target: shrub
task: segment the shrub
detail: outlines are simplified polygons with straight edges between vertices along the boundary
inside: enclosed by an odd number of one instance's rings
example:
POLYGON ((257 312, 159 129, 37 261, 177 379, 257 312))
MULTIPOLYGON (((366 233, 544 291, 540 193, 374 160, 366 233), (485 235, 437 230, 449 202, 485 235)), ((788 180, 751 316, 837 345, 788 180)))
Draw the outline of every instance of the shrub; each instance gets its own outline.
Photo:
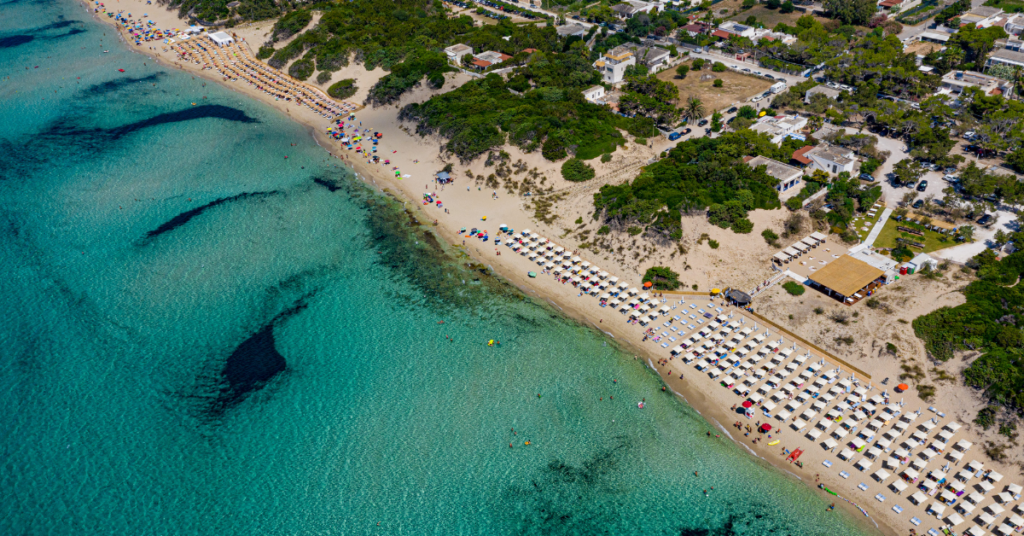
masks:
POLYGON ((598 229, 597 234, 600 235, 606 235, 610 233, 610 227, 607 225, 603 225, 598 229))
POLYGON ((692 67, 694 70, 698 70, 702 69, 705 63, 705 60, 701 58, 697 58, 692 61, 692 67))
POLYGON ((603 155, 602 153, 600 160, 602 163, 606 163, 611 161, 612 157, 611 153, 604 153, 603 155))
POLYGON ((316 80, 317 84, 323 84, 329 81, 332 77, 333 73, 329 71, 320 71, 317 76, 316 80))
POLYGON ((790 295, 797 296, 804 294, 805 290, 804 286, 794 281, 786 281, 782 286, 790 295))
POLYGON ((576 158, 570 158, 564 162, 561 168, 561 172, 564 179, 574 182, 582 182, 594 178, 595 174, 595 170, 585 162, 576 158))
POLYGON ((727 68, 723 63, 719 62, 714 62, 711 70, 714 72, 723 72, 727 70, 727 68))
POLYGON ((749 219, 745 218, 738 218, 732 223, 731 227, 733 231, 739 234, 749 234, 753 229, 753 223, 749 219))
POLYGON ((824 309, 821 307, 815 307, 813 310, 815 314, 820 315, 824 313, 824 309))
POLYGON ((265 46, 260 47, 260 48, 257 54, 257 59, 264 60, 268 59, 275 53, 275 49, 271 46, 265 46))
POLYGON ((720 245, 718 241, 708 239, 708 245, 713 249, 718 249, 719 245, 720 245))
POLYGON ((765 229, 761 234, 768 244, 775 245, 779 237, 775 232, 770 229, 765 229))
POLYGON ((723 87, 724 83, 722 79, 714 79, 713 83, 713 87, 719 88, 723 87))
POLYGON ((642 280, 644 283, 651 282, 655 290, 674 290, 682 284, 678 281, 679 275, 668 267, 654 266, 647 270, 642 280))
POLYGON ((780 13, 786 14, 795 12, 795 6, 791 0, 787 0, 780 6, 780 13))
POLYGON ((881 162, 874 158, 869 158, 863 162, 860 169, 860 173, 872 174, 876 171, 881 164, 881 162))
MULTIPOLYGON (((565 146, 557 137, 548 137, 542 147, 542 156, 549 161, 556 161, 566 157, 567 153, 565 146)), ((564 165, 563 167, 563 177, 565 174, 564 165)), ((587 179, 579 179, 583 181, 587 179)))
POLYGON ((682 79, 686 77, 689 71, 690 67, 686 65, 680 65, 676 70, 677 77, 682 79))
POLYGON ((355 80, 351 79, 344 79, 346 80, 341 80, 331 85, 327 91, 328 95, 337 99, 345 99, 350 97, 355 94, 358 88, 355 85, 355 80))
POLYGON ((315 67, 313 60, 305 58, 303 58, 296 61, 289 66, 288 73, 295 78, 303 81, 309 78, 314 71, 315 67))
POLYGON ((632 236, 640 235, 643 231, 643 229, 639 227, 633 226, 632 226, 627 229, 628 234, 632 236))

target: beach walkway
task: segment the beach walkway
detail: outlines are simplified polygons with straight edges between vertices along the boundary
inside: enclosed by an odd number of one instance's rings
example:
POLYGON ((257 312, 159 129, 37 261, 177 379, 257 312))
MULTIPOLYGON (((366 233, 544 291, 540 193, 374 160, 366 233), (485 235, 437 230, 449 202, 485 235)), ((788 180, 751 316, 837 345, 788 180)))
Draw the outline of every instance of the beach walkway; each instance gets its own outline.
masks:
POLYGON ((891 208, 885 208, 878 219, 875 223, 870 232, 863 242, 864 245, 868 246, 872 246, 882 230, 893 211, 891 208))

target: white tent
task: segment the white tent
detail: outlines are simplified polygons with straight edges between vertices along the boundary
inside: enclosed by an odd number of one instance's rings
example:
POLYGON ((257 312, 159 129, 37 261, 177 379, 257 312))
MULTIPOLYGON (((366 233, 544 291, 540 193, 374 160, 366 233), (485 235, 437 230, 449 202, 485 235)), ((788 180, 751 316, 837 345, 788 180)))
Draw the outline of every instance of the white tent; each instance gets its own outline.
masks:
POLYGON ((918 505, 923 504, 923 502, 927 500, 927 496, 922 493, 923 492, 918 491, 913 494, 910 498, 911 502, 912 502, 918 505))
POLYGON ((946 507, 943 503, 934 502, 929 506, 929 511, 933 513, 938 517, 945 511, 946 507))
POLYGON ((954 512, 950 514, 950 515, 946 517, 946 521, 952 526, 956 526, 964 521, 961 516, 954 512))
POLYGON ((838 446, 837 442, 831 438, 826 438, 825 442, 824 440, 824 445, 825 449, 830 450, 838 446))
POLYGON ((966 534, 968 534, 971 536, 987 536, 987 533, 980 527, 975 525, 966 530, 966 534))
POLYGON ((216 32, 207 35, 219 46, 224 46, 235 42, 234 38, 225 32, 216 32))
POLYGON ((884 469, 880 469, 873 474, 879 482, 883 482, 891 476, 889 472, 884 469))
POLYGON ((897 493, 901 493, 909 486, 902 480, 896 480, 890 485, 897 493))

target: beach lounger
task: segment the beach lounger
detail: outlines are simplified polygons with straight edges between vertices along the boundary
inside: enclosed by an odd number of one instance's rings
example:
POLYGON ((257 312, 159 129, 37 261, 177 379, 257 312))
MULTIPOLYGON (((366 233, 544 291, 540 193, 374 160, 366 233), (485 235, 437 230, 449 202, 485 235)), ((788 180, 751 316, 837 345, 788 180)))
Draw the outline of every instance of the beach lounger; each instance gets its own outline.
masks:
POLYGON ((914 516, 911 520, 911 523, 916 526, 919 526, 921 522, 919 518, 915 517, 914 516))
POLYGON ((903 508, 898 505, 894 505, 892 509, 894 511, 898 514, 902 513, 903 509, 903 508))
POLYGON ((847 479, 850 477, 849 473, 845 471, 841 471, 839 474, 842 478, 847 479))
POLYGON ((861 483, 857 486, 859 490, 866 491, 868 490, 868 486, 866 485, 867 484, 861 483))
POLYGON ((885 498, 885 496, 881 494, 876 494, 875 499, 880 502, 884 502, 885 498))

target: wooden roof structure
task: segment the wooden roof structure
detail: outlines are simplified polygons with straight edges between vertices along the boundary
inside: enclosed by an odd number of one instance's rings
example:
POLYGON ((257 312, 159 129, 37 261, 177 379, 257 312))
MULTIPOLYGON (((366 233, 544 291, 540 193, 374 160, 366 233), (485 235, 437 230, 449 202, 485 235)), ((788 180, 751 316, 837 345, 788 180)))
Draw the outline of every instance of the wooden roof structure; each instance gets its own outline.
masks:
POLYGON ((816 283, 846 297, 851 296, 866 286, 874 280, 884 275, 883 271, 848 255, 842 255, 808 277, 816 283))

